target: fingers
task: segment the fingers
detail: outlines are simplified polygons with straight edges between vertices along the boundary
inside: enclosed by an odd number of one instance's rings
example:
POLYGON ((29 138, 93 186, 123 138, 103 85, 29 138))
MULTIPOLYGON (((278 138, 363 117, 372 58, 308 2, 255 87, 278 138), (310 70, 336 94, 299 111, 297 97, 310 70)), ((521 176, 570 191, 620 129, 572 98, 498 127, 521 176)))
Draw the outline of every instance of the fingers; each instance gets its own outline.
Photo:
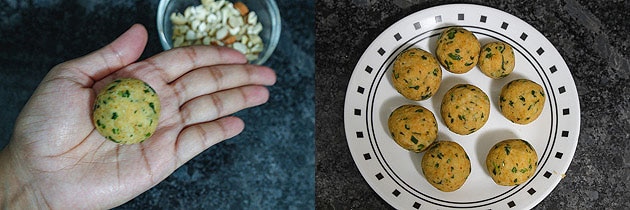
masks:
POLYGON ((126 66, 135 61, 140 57, 147 42, 147 32, 143 25, 135 24, 129 29, 110 44, 100 49, 85 56, 67 62, 63 64, 70 69, 77 71, 90 77, 93 81, 97 81, 113 72, 126 66))
POLYGON ((208 148, 226 139, 232 138, 241 132, 244 128, 244 124, 242 120, 236 117, 232 117, 230 116, 206 123, 195 125, 184 129, 180 134, 176 142, 176 151, 178 159, 177 166, 181 165, 208 148))
POLYGON ((251 65, 223 65, 199 69, 189 73, 176 80, 172 85, 180 104, 199 96, 219 91, 247 85, 264 85, 268 86, 274 84, 276 80, 276 76, 273 70, 267 67, 251 65))
MULTIPOLYGON (((247 61, 243 54, 235 50, 225 47, 193 46, 189 47, 177 48, 166 51, 145 60, 151 67, 158 69, 163 80, 169 83, 190 71, 199 68, 209 66, 225 64, 243 64, 247 61)), ((137 68, 142 69, 146 69, 146 65, 137 65, 137 68)), ((134 67, 132 67, 128 70, 134 71, 134 67)))
POLYGON ((197 124, 202 122, 211 121, 236 112, 243 109, 259 105, 265 103, 269 97, 269 92, 264 86, 245 86, 198 97, 188 102, 182 106, 181 111, 183 119, 185 125, 197 124))

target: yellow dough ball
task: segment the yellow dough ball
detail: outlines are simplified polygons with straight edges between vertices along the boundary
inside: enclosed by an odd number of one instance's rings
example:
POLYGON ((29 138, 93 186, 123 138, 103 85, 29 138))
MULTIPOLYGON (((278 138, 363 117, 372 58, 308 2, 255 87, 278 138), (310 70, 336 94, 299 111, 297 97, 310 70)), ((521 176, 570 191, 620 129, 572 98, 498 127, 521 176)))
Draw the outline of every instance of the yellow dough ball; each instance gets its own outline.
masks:
POLYGON ((421 163, 422 170, 425 177, 430 184, 439 190, 446 192, 451 192, 457 190, 465 183, 471 172, 471 164, 468 156, 463 147, 455 142, 447 141, 438 141, 431 145, 423 156, 421 163))
POLYGON ((441 106, 441 115, 447 127, 453 132, 462 135, 468 135, 482 128, 488 120, 490 113, 490 102, 488 96, 479 88, 470 84, 457 84, 444 94, 441 106))
POLYGON ((518 185, 524 183, 536 172, 538 157, 536 152, 532 145, 524 140, 518 139, 508 139, 500 142, 494 145, 489 152, 486 159, 486 166, 490 175, 496 184, 506 186, 518 185))
POLYGON ((499 79, 507 76, 514 70, 515 64, 515 60, 514 53, 512 48, 509 44, 502 42, 492 42, 485 45, 481 48, 481 53, 479 58, 478 65, 482 73, 491 78, 495 79, 499 79))
POLYGON ((461 74, 468 72, 477 64, 480 52, 480 43, 473 33, 461 27, 451 27, 442 32, 437 42, 436 56, 441 64, 445 67, 445 69, 452 73, 461 74))
POLYGON ((97 96, 94 104, 93 113, 93 122, 98 132, 111 141, 122 144, 132 144, 141 142, 153 135, 157 127, 160 114, 160 102, 157 94, 153 88, 141 80, 129 78, 123 78, 114 81, 106 86, 97 96))
POLYGON ((394 62, 392 74, 393 85, 396 90, 407 99, 418 101, 427 99, 434 95, 438 90, 442 77, 442 71, 438 63, 432 54, 421 49, 413 48, 404 51, 398 55, 394 62))
POLYGON ((499 99, 499 106, 502 114, 509 120, 518 124, 528 124, 537 119, 543 110, 546 96, 542 87, 538 84, 530 80, 524 79, 518 79, 510 82, 503 87, 499 99))
POLYGON ((426 150, 427 147, 434 142, 437 138, 438 129, 436 119, 431 111, 419 105, 402 105, 393 111, 390 115, 388 122, 389 131, 396 143, 405 149, 416 152, 420 152, 426 150))

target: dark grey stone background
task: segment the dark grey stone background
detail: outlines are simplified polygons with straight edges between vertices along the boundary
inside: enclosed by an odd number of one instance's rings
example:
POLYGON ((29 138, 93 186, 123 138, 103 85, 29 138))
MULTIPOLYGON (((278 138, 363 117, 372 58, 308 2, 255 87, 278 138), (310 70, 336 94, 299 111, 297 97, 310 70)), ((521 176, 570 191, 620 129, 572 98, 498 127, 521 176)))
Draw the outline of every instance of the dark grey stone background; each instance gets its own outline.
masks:
MULTIPOLYGON (((207 150, 181 167, 165 180, 150 190, 120 207, 120 209, 135 209, 154 208, 177 209, 311 209, 314 205, 314 178, 315 174, 314 131, 314 1, 276 0, 282 16, 282 32, 279 44, 272 57, 266 64, 276 70, 278 77, 276 85, 270 87, 270 99, 267 104, 237 113, 246 123, 246 128, 239 136, 221 143, 207 150)), ((112 41, 134 23, 143 23, 149 32, 149 40, 141 60, 162 51, 157 34, 155 15, 159 1, 39 0, 35 1, 0 0, 0 148, 4 148, 11 136, 14 122, 19 112, 43 77, 55 65, 67 60, 82 56, 103 46, 112 41)))
POLYGON ((452 3, 471 3, 489 6, 508 12, 526 21, 548 38, 564 58, 572 73, 578 90, 581 110, 581 130, 576 153, 565 177, 546 199, 537 205, 535 209, 630 209, 630 103, 630 35, 630 1, 608 1, 568 0, 538 1, 521 0, 455 1, 434 0, 430 1, 397 0, 387 1, 363 0, 317 0, 316 5, 316 108, 316 209, 386 209, 391 207, 372 190, 356 168, 346 142, 343 120, 344 99, 347 85, 355 65, 366 48, 381 32, 398 20, 417 11, 434 6, 452 3))

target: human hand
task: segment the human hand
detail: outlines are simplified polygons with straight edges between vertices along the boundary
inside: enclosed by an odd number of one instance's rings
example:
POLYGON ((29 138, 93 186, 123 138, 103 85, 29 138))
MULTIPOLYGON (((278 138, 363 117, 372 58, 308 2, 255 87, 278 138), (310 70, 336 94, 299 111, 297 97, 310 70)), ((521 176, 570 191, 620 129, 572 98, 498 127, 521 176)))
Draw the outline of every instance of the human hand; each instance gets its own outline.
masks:
POLYGON ((236 51, 220 47, 198 46, 169 50, 142 61, 134 63, 140 56, 148 40, 146 29, 140 25, 135 25, 109 45, 86 56, 57 65, 44 78, 19 115, 10 143, 0 154, 0 204, 3 208, 21 204, 27 205, 31 208, 75 209, 110 208, 124 203, 159 183, 180 166, 214 144, 237 135, 244 127, 243 121, 229 115, 242 109, 263 104, 268 100, 269 92, 264 86, 274 84, 276 79, 275 73, 267 67, 248 65, 244 56, 236 51), (97 132, 91 120, 92 107, 97 93, 110 82, 120 77, 129 77, 141 79, 153 87, 159 95, 162 109, 158 127, 154 135, 142 143, 130 145, 120 145, 106 139, 97 132))

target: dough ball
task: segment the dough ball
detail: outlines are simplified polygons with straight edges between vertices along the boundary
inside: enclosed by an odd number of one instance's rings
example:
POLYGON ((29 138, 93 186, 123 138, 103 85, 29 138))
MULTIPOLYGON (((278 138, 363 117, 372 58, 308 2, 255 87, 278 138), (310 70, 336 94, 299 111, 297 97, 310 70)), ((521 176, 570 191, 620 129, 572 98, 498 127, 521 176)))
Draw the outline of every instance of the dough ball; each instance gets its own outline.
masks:
POLYGON ((389 117, 388 122, 389 131, 397 144, 406 149, 411 151, 418 152, 424 151, 427 147, 435 141, 437 137, 438 130, 436 119, 431 111, 419 105, 402 105, 393 111, 389 117))
POLYGON ((462 135, 468 135, 480 129, 488 120, 490 112, 490 102, 488 96, 479 88, 473 85, 467 84, 457 84, 445 93, 441 105, 441 115, 447 127, 453 132, 462 135))
POLYGON ((486 166, 489 173, 492 178, 497 185, 511 186, 520 184, 525 182, 532 176, 533 176, 536 170, 538 157, 536 151, 529 143, 524 140, 518 139, 508 139, 500 142, 494 145, 489 152, 486 159, 486 166))
POLYGON ((537 119, 543 110, 545 102, 545 95, 544 91, 540 85, 530 80, 524 79, 518 79, 510 82, 503 87, 499 99, 499 106, 502 114, 511 121, 518 124, 527 124, 537 119))
POLYGON ((94 104, 93 115, 93 122, 98 132, 109 140, 122 144, 132 144, 141 142, 148 138, 155 132, 159 120, 160 110, 160 102, 157 94, 148 84, 138 79, 127 78, 123 78, 114 81, 105 87, 97 96, 94 104))
POLYGON ((477 64, 480 51, 480 43, 474 34, 464 28, 458 27, 451 27, 442 32, 437 42, 436 56, 441 64, 449 71, 456 74, 462 74, 469 71, 477 64))
POLYGON ((394 87, 399 93, 408 99, 418 101, 428 99, 437 92, 442 78, 442 70, 433 55, 426 51, 417 48, 413 48, 404 51, 398 55, 394 62, 392 74, 392 78, 394 87))
POLYGON ((499 79, 508 76, 513 70, 515 66, 515 60, 514 53, 512 48, 509 44, 502 42, 493 42, 485 45, 482 48, 478 63, 480 70, 487 76, 494 79, 499 79))
POLYGON ((471 172, 471 165, 470 160, 464 149, 458 143, 450 141, 439 141, 432 144, 423 156, 421 163, 421 167, 425 177, 430 184, 439 190, 446 192, 451 192, 457 190, 464 184, 471 172))

